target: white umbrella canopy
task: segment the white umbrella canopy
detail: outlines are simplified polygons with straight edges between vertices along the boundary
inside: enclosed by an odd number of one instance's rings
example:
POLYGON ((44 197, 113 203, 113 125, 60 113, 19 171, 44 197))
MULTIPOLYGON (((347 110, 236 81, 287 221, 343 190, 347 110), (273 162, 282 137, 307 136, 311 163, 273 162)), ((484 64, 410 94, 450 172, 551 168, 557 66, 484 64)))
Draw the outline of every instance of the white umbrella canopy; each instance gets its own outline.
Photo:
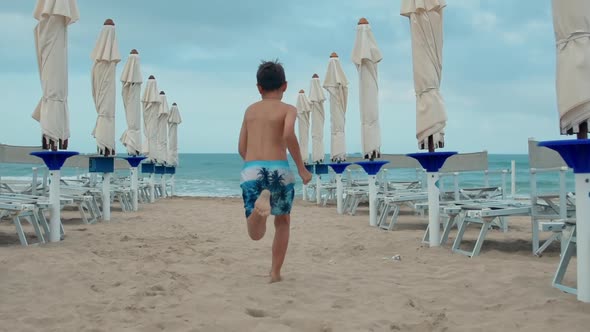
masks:
POLYGON ((168 128, 169 108, 166 96, 164 91, 161 91, 159 96, 160 100, 160 105, 157 116, 157 136, 156 161, 161 164, 167 164, 168 152, 168 128))
POLYGON ((314 74, 310 86, 310 91, 309 100, 311 104, 311 125, 312 147, 312 163, 323 163, 325 158, 324 139, 324 125, 325 119, 324 102, 326 99, 322 88, 318 74, 314 74))
POLYGON ((323 86, 328 92, 330 96, 331 137, 331 162, 340 162, 346 160, 345 125, 345 116, 347 107, 348 93, 348 81, 342 67, 337 54, 332 52, 329 62, 325 80, 323 86))
POLYGON ((157 81, 153 75, 149 77, 142 97, 143 112, 144 134, 145 134, 142 151, 145 156, 147 157, 150 162, 154 162, 157 155, 157 144, 158 122, 158 114, 161 102, 158 92, 157 85, 157 81))
POLYGON ((569 134, 578 133, 579 138, 586 138, 588 131, 587 122, 590 118, 590 1, 582 0, 557 1, 552 0, 553 18, 557 52, 557 76, 556 81, 558 108, 560 117, 560 128, 562 134, 569 134))
POLYGON ((91 55, 94 65, 92 71, 92 91, 98 117, 92 134, 96 140, 98 153, 105 156, 115 155, 115 125, 116 91, 116 66, 121 60, 117 42, 114 23, 111 19, 107 19, 104 24, 94 49, 91 55))
POLYGON ((428 149, 432 151, 437 148, 444 147, 444 134, 447 118, 444 101, 439 91, 442 74, 443 24, 443 9, 446 5, 446 0, 401 0, 401 15, 409 17, 410 22, 412 41, 414 80, 416 99, 416 129, 419 149, 428 149))
POLYGON ((302 157, 303 162, 307 164, 309 160, 309 140, 310 120, 311 104, 309 100, 305 94, 304 90, 300 90, 298 96, 296 106, 297 110, 299 141, 300 149, 302 157))
POLYGON ((141 85, 143 81, 140 66, 140 58, 138 52, 134 48, 129 56, 122 73, 121 80, 123 85, 122 94, 126 117, 127 125, 127 129, 123 134, 120 140, 127 150, 127 154, 136 156, 140 154, 142 149, 141 124, 141 85))
POLYGON ((31 117, 40 122, 42 133, 42 149, 67 149, 68 141, 70 136, 69 121, 69 114, 67 101, 68 93, 68 60, 67 56, 68 42, 68 26, 80 19, 76 0, 38 0, 33 15, 35 19, 39 21, 34 31, 37 60, 43 94, 31 117))
POLYGON ((365 159, 372 159, 380 157, 381 139, 379 119, 378 80, 378 64, 382 59, 382 55, 379 49, 368 21, 364 18, 359 20, 355 42, 352 54, 352 61, 356 65, 359 75, 361 127, 362 152, 365 159))
POLYGON ((168 149, 169 153, 168 159, 168 163, 173 166, 178 166, 179 162, 178 151, 178 125, 182 123, 182 121, 178 107, 176 103, 173 103, 169 113, 168 122, 168 149))

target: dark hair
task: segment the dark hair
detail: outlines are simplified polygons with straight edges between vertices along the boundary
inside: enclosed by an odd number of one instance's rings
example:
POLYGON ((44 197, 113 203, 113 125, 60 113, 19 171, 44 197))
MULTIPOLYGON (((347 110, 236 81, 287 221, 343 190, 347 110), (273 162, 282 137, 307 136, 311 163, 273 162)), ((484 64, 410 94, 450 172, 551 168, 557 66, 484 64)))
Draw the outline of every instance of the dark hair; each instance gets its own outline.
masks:
POLYGON ((262 61, 259 67, 256 75, 258 84, 263 90, 268 91, 273 91, 279 89, 286 81, 284 69, 281 63, 277 60, 273 61, 262 61))

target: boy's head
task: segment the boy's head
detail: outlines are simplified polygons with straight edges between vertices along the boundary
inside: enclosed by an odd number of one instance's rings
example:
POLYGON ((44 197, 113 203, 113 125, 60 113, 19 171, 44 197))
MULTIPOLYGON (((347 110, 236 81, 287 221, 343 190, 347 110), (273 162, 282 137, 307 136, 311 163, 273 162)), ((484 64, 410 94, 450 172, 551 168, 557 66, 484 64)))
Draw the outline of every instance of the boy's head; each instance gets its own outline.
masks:
POLYGON ((287 83, 283 66, 277 61, 263 61, 260 65, 257 72, 257 84, 259 88, 260 93, 271 92, 279 90, 283 93, 286 89, 287 83))

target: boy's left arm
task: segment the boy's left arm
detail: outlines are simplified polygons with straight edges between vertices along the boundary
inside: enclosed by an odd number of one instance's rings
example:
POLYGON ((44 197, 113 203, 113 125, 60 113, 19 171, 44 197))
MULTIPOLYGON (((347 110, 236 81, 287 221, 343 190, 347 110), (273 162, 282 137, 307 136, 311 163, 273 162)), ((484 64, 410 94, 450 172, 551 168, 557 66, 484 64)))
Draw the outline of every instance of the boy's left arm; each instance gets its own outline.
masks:
POLYGON ((247 129, 246 125, 245 116, 244 118, 241 129, 239 139, 238 149, 239 153, 243 160, 245 160, 246 156, 247 142, 247 129))

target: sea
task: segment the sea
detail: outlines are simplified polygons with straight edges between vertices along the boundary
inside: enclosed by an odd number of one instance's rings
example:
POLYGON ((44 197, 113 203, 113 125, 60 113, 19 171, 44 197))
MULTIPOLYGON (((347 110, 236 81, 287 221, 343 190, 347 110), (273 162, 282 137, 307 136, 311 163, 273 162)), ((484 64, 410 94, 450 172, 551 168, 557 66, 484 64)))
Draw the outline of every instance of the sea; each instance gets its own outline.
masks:
MULTIPOLYGON (((243 163, 238 154, 179 154, 179 164, 175 178, 176 188, 176 194, 180 196, 211 197, 236 197, 241 196, 240 181, 240 173, 243 163)), ((511 170, 511 160, 516 162, 516 195, 527 196, 530 192, 530 177, 527 154, 520 155, 490 154, 488 157, 489 171, 511 170)), ((32 168, 40 165, 14 164, 0 164, 0 179, 30 180, 33 176, 32 168)), ((559 178, 556 172, 537 175, 537 187, 540 192, 557 192, 559 187, 559 178)), ((483 186, 485 182, 483 172, 462 173, 459 177, 459 186, 465 188, 483 186)), ((420 175, 413 169, 393 169, 386 172, 388 179, 394 181, 416 180, 420 175)), ((62 176, 68 178, 76 178, 87 174, 87 170, 81 169, 63 168, 62 176)), ((502 186, 502 176, 498 173, 493 172, 489 177, 489 185, 502 186)), ((573 173, 569 170, 566 175, 567 191, 574 191, 574 180, 573 173)), ((446 190, 452 190, 454 181, 452 177, 442 177, 441 184, 446 190)), ((350 172, 353 179, 366 179, 366 174, 360 170, 350 172)), ((125 170, 118 170, 114 176, 128 177, 129 172, 125 170)), ((506 177, 507 194, 511 192, 510 173, 506 177)), ((302 187, 299 182, 296 188, 296 195, 301 195, 302 187)), ((335 174, 329 174, 327 178, 332 178, 335 174)), ((290 161, 294 168, 294 162, 290 161)), ((324 175, 324 181, 328 181, 324 175)))

